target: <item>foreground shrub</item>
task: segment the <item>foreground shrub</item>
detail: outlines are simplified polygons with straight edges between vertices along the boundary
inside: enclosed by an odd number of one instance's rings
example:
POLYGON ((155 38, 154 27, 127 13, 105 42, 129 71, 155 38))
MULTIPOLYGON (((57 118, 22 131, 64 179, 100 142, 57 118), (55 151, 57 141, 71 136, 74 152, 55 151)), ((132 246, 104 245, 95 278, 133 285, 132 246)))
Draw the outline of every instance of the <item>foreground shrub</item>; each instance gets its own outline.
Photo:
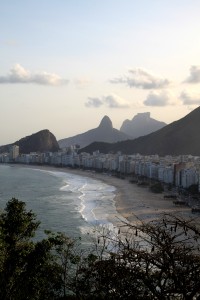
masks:
POLYGON ((107 245, 112 242, 114 245, 115 252, 107 251, 105 258, 97 257, 88 263, 87 267, 79 270, 79 275, 76 282, 79 293, 85 300, 88 297, 95 299, 101 296, 102 299, 199 299, 200 295, 200 257, 199 253, 200 239, 200 232, 199 227, 194 220, 185 220, 180 217, 165 214, 161 219, 147 223, 141 222, 135 225, 125 224, 128 229, 125 237, 120 237, 112 240, 104 235, 100 238, 107 241, 107 245))
POLYGON ((25 203, 13 198, 7 204, 4 212, 0 213, 0 300, 19 300, 32 299, 36 300, 77 299, 158 299, 163 300, 180 299, 200 299, 200 232, 199 225, 196 220, 186 220, 179 216, 164 214, 160 219, 146 223, 139 221, 134 224, 124 223, 117 235, 111 234, 105 228, 96 235, 96 241, 93 248, 83 252, 74 240, 61 233, 46 232, 47 236, 43 240, 34 242, 33 238, 39 225, 34 212, 25 210, 25 203))

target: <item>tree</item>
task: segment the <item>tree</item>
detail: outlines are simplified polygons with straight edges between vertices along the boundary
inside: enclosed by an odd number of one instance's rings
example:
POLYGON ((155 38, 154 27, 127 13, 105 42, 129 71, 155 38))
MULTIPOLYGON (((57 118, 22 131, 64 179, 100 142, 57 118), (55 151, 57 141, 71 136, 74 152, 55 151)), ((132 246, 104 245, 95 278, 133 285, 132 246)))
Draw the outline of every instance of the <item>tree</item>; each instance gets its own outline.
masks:
MULTIPOLYGON (((114 239, 107 237, 114 245, 115 252, 109 250, 105 255, 104 259, 99 259, 97 255, 93 260, 89 260, 87 265, 80 269, 76 284, 82 299, 158 299, 162 300, 175 299, 200 299, 200 257, 199 253, 200 245, 200 232, 199 227, 194 220, 185 220, 181 217, 165 214, 160 219, 147 223, 125 224, 126 227, 125 236, 119 236, 114 239)), ((106 236, 98 237, 105 240, 106 236)))
POLYGON ((194 184, 190 185, 187 189, 188 193, 192 194, 193 195, 198 195, 199 193, 199 188, 198 184, 194 184))
POLYGON ((133 255, 130 255, 128 260, 130 264, 136 260, 139 267, 141 278, 140 280, 141 284, 152 299, 193 299, 200 296, 200 284, 199 280, 200 270, 200 258, 199 254, 200 244, 200 231, 196 220, 186 220, 178 216, 168 214, 164 214, 164 216, 158 220, 147 223, 142 223, 138 226, 134 225, 130 227, 136 233, 139 240, 139 251, 133 255))
POLYGON ((47 231, 48 237, 48 238, 54 245, 54 256, 58 265, 60 268, 60 278, 61 288, 62 292, 61 293, 64 298, 64 299, 70 295, 74 295, 76 290, 74 286, 74 277, 76 277, 76 273, 78 266, 81 261, 82 256, 82 251, 79 244, 80 238, 77 240, 71 238, 62 233, 56 233, 56 234, 49 231, 48 233, 47 231))
POLYGON ((60 281, 61 268, 57 262, 52 252, 53 247, 57 244, 53 241, 47 238, 37 242, 33 242, 33 238, 40 223, 36 219, 35 214, 31 211, 26 211, 25 207, 25 203, 14 198, 12 198, 7 204, 4 212, 0 216, 0 298, 4 300, 31 299, 55 299, 55 295, 59 295, 61 288, 61 279, 60 281))
POLYGON ((35 220, 35 215, 31 212, 26 213, 25 208, 25 203, 21 202, 14 198, 7 203, 5 210, 0 217, 0 248, 1 252, 0 265, 0 291, 2 299, 12 299, 12 294, 16 292, 17 285, 23 269, 24 265, 24 260, 34 248, 34 244, 28 240, 34 236, 35 231, 38 227, 40 223, 35 220))
POLYGON ((164 214, 158 219, 147 223, 140 221, 130 224, 125 222, 116 235, 104 229, 97 234, 97 238, 93 250, 89 249, 87 253, 83 253, 75 241, 61 233, 46 232, 47 238, 34 242, 33 238, 39 224, 34 213, 25 209, 25 203, 13 198, 7 204, 4 212, 0 214, 0 300, 23 300, 28 299, 32 300, 97 299, 116 300, 120 299, 175 300, 189 300, 200 299, 200 227, 196 220, 190 219, 186 220, 177 215, 164 214))
POLYGON ((155 193, 162 193, 164 190, 162 183, 158 182, 150 186, 150 190, 155 193))

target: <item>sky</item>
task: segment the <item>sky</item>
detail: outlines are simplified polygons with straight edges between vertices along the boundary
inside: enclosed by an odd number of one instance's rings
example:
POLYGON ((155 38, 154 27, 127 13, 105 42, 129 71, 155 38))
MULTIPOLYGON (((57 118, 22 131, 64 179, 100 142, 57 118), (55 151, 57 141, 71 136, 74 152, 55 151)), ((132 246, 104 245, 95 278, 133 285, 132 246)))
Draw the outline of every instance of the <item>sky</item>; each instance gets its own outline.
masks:
POLYGON ((185 116, 200 105, 200 20, 199 16, 200 0, 100 0, 1 0, 0 8, 0 145, 11 143, 21 138, 47 128, 56 136, 57 140, 73 136, 99 126, 101 119, 106 115, 110 117, 114 128, 119 129, 125 119, 131 120, 137 113, 150 112, 152 118, 168 124, 185 116))

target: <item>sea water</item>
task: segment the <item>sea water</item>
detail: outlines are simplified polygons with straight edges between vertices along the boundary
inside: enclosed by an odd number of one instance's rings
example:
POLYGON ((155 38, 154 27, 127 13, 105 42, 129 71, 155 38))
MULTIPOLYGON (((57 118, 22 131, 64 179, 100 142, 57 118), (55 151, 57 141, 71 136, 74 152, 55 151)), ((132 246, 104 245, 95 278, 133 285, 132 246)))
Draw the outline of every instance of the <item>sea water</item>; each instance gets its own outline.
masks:
POLYGON ((0 165, 0 210, 4 209, 8 200, 14 197, 26 203, 27 210, 31 210, 37 215, 37 219, 41 222, 39 229, 37 232, 37 239, 44 238, 44 230, 50 230, 54 232, 62 232, 73 238, 80 237, 86 241, 92 234, 97 227, 102 226, 108 227, 111 230, 116 230, 113 225, 112 219, 117 218, 117 213, 114 200, 115 192, 115 187, 106 184, 100 181, 92 179, 88 177, 76 175, 69 173, 60 171, 55 168, 55 170, 38 169, 33 167, 29 168, 17 165, 0 165))

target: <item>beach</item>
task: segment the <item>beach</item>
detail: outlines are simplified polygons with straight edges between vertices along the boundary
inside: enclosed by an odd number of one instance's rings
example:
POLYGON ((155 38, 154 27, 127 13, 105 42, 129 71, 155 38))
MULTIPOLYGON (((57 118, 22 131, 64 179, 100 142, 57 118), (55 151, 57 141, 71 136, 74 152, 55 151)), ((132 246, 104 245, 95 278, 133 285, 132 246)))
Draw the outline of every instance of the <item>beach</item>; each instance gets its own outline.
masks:
POLYGON ((121 179, 114 176, 111 176, 105 173, 97 173, 93 171, 82 170, 78 169, 64 168, 58 168, 50 166, 21 165, 24 167, 31 168, 37 169, 36 168, 45 170, 50 171, 56 171, 69 173, 98 180, 115 187, 115 195, 114 199, 117 212, 118 212, 121 217, 115 218, 115 216, 111 216, 109 217, 111 221, 115 220, 115 224, 117 227, 122 220, 123 223, 126 219, 128 223, 137 222, 140 220, 147 222, 152 220, 158 218, 164 213, 177 214, 182 217, 187 218, 193 218, 194 216, 191 212, 191 208, 186 206, 177 206, 174 204, 172 199, 164 199, 163 193, 159 194, 153 193, 147 188, 149 187, 139 186, 135 183, 131 183, 129 178, 121 179))
POLYGON ((130 223, 135 222, 139 220, 145 221, 149 221, 158 218, 164 213, 178 214, 183 217, 195 217, 191 212, 191 208, 186 206, 177 206, 174 204, 172 199, 164 199, 164 193, 157 194, 150 191, 149 187, 139 186, 135 183, 131 183, 129 177, 122 179, 118 178, 114 176, 110 176, 106 174, 92 172, 88 171, 74 170, 69 170, 69 172, 74 172, 72 173, 83 176, 87 176, 91 178, 105 182, 106 184, 114 186, 116 188, 115 197, 114 199, 117 212, 130 223))

